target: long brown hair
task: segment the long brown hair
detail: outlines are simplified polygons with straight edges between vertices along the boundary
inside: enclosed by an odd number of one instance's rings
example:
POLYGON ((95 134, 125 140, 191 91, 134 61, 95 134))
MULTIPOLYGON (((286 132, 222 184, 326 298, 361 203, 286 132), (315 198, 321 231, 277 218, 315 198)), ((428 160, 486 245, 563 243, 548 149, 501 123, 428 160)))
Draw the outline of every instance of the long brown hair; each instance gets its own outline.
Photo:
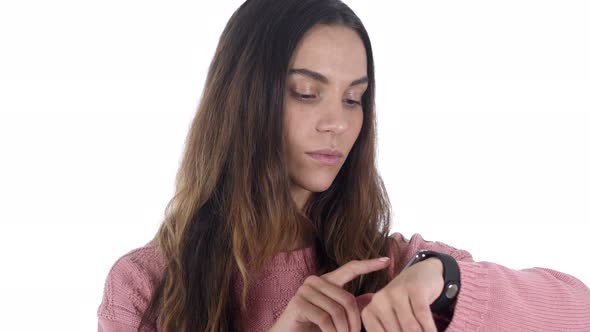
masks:
MULTIPOLYGON (((143 316, 140 328, 157 319, 157 328, 161 331, 232 331, 232 311, 239 306, 244 309, 248 286, 269 258, 303 234, 313 233, 317 275, 333 270, 349 261, 390 255, 392 242, 396 256, 399 249, 390 239, 390 204, 384 185, 376 167, 376 122, 374 110, 375 77, 371 44, 367 33, 360 20, 350 8, 338 0, 247 0, 230 18, 221 36, 209 70, 200 103, 186 140, 184 152, 176 179, 176 191, 166 208, 165 218, 156 235, 156 243, 166 262, 164 274, 143 316), (298 210, 290 194, 284 153, 283 120, 283 97, 289 62, 294 50, 304 33, 317 24, 343 25, 355 30, 363 41, 367 56, 368 88, 362 98, 363 124, 357 140, 332 184, 326 191, 313 193, 302 210, 298 210), (240 302, 232 301, 231 291, 235 281, 232 277, 236 272, 245 281, 240 302)), ((345 285, 345 289, 356 295, 380 290, 389 280, 388 270, 380 270, 360 277, 345 285)))

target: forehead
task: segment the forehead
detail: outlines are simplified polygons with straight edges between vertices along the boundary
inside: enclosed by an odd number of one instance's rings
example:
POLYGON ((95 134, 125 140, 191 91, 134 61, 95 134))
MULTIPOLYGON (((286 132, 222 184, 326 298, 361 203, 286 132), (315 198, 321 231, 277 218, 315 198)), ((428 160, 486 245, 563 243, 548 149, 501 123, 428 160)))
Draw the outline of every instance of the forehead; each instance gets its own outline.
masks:
POLYGON ((307 68, 321 73, 330 78, 345 80, 352 80, 367 75, 367 64, 366 53, 363 42, 357 32, 345 26, 339 26, 317 25, 307 32, 297 46, 292 56, 290 68, 307 68))

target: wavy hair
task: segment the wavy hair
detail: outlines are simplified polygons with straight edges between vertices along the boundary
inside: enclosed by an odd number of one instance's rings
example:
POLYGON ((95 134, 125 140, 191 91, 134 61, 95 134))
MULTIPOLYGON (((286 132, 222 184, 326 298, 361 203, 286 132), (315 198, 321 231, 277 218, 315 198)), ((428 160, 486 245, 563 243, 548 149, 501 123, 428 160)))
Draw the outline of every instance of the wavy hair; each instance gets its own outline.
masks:
MULTIPOLYGON (((140 329, 151 324, 160 331, 233 331, 232 315, 238 306, 243 309, 249 285, 268 259, 301 235, 312 234, 316 253, 315 260, 318 275, 334 270, 349 261, 373 258, 399 252, 398 244, 390 240, 390 204, 384 185, 376 166, 376 121, 374 109, 375 80, 373 58, 369 37, 361 21, 349 7, 337 0, 248 0, 234 12, 223 31, 209 69, 201 99, 187 137, 175 184, 175 194, 166 207, 164 219, 155 237, 158 248, 165 260, 164 273, 142 318, 140 329), (300 211, 290 195, 283 132, 283 101, 289 64, 294 50, 306 32, 317 24, 346 26, 356 31, 364 43, 367 59, 368 88, 362 98, 363 124, 358 137, 345 162, 331 185, 326 191, 313 193, 300 211), (234 302, 231 293, 235 280, 234 275, 242 278, 244 285, 240 300, 234 302)), ((379 290, 389 281, 388 270, 381 270, 360 277, 345 285, 345 289, 355 295, 379 290)))

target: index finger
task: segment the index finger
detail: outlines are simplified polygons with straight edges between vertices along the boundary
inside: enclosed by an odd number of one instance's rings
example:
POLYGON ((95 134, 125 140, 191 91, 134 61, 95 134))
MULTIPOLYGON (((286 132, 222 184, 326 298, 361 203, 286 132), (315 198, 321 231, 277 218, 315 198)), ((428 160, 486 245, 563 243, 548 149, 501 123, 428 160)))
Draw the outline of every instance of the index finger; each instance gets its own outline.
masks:
POLYGON ((322 275, 321 277, 333 284, 342 287, 347 283, 361 275, 380 270, 389 266, 390 260, 388 257, 383 257, 367 260, 352 260, 335 270, 322 275))

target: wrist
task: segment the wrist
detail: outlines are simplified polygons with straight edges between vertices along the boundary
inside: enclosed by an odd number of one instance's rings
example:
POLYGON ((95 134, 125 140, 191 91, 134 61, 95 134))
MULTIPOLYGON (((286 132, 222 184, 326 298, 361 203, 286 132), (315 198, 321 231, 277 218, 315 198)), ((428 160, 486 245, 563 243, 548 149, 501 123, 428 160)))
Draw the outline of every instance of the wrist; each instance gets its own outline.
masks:
POLYGON ((428 261, 430 265, 441 271, 441 264, 442 266, 442 271, 441 273, 444 286, 440 295, 430 306, 433 312, 442 312, 449 309, 449 308, 456 300, 456 298, 460 290, 460 271, 457 261, 450 255, 433 251, 423 250, 419 250, 416 254, 409 262, 402 271, 408 268, 415 263, 428 261))
POLYGON ((443 276, 444 270, 442 261, 439 258, 435 257, 431 257, 423 261, 425 262, 429 262, 433 267, 435 267, 440 274, 442 276, 443 276))

